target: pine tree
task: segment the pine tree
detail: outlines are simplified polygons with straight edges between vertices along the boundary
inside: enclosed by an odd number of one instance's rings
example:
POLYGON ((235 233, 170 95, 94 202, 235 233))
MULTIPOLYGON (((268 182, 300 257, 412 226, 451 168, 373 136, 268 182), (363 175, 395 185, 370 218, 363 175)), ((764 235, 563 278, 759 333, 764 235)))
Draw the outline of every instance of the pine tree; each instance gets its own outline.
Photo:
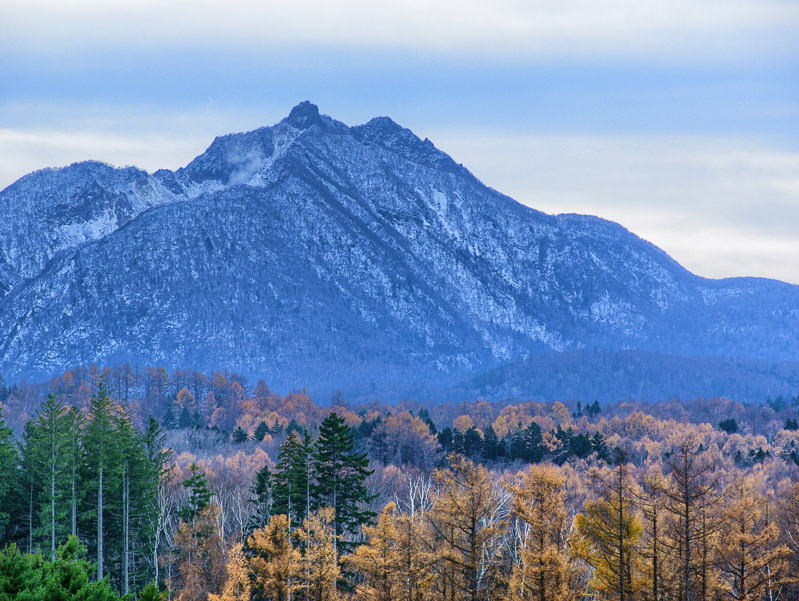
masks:
POLYGON ((250 489, 251 496, 250 501, 254 508, 249 530, 264 526, 268 521, 272 513, 273 499, 274 477, 270 470, 268 465, 264 465, 256 474, 255 480, 250 489))
POLYGON ((146 487, 149 492, 144 498, 145 506, 143 510, 147 525, 146 533, 148 538, 147 547, 147 553, 151 557, 145 580, 152 578, 155 583, 159 582, 160 570, 159 553, 161 545, 166 533, 168 517, 165 512, 162 501, 166 495, 166 486, 168 482, 171 470, 173 457, 172 450, 166 447, 166 437, 156 418, 150 416, 145 424, 145 430, 142 436, 143 451, 146 462, 146 487))
POLYGON ((139 594, 138 601, 167 601, 168 593, 166 592, 160 592, 156 583, 151 581, 139 594))
POLYGON ((258 593, 267 599, 278 601, 288 601, 294 592, 300 589, 302 572, 300 551, 292 545, 288 516, 282 514, 271 516, 269 523, 262 528, 256 529, 248 539, 247 544, 254 554, 250 564, 255 576, 255 586, 258 593))
POLYGON ((332 413, 325 418, 320 427, 320 433, 315 445, 313 471, 316 482, 314 488, 314 507, 331 507, 334 513, 333 523, 334 545, 341 545, 343 552, 355 544, 343 537, 348 536, 358 536, 362 525, 368 523, 377 514, 363 507, 374 498, 369 493, 364 483, 366 479, 373 471, 368 469, 369 460, 367 455, 354 452, 354 438, 351 428, 346 425, 344 418, 332 413))
POLYGON ((148 539, 150 522, 145 518, 145 512, 152 509, 151 499, 156 495, 157 489, 151 475, 144 439, 134 427, 127 408, 120 408, 114 419, 117 445, 119 454, 119 468, 117 474, 120 482, 118 488, 120 495, 117 505, 120 509, 120 548, 118 553, 121 557, 121 591, 123 595, 129 593, 131 576, 138 566, 133 565, 132 556, 132 545, 137 547, 148 539))
POLYGON ((39 522, 41 526, 37 532, 49 543, 51 561, 56 558, 57 545, 69 532, 69 510, 65 479, 67 475, 66 430, 66 410, 62 402, 55 399, 51 393, 42 404, 26 439, 25 452, 36 466, 35 476, 39 483, 39 522))
POLYGON ((498 458, 499 450, 499 440, 493 427, 489 425, 484 433, 482 454, 484 459, 487 461, 494 461, 498 458))
POLYGON ((570 575, 569 557, 566 551, 566 544, 571 520, 565 505, 564 478, 554 466, 530 466, 524 476, 522 484, 513 488, 513 514, 529 526, 520 555, 520 563, 514 566, 509 585, 507 601, 519 601, 533 599, 540 601, 567 601, 574 597, 569 581, 570 575))
POLYGON ((83 501, 86 489, 82 480, 81 469, 84 462, 83 436, 86 420, 80 410, 75 407, 71 407, 66 417, 66 458, 69 485, 70 527, 71 536, 78 536, 78 509, 83 501))

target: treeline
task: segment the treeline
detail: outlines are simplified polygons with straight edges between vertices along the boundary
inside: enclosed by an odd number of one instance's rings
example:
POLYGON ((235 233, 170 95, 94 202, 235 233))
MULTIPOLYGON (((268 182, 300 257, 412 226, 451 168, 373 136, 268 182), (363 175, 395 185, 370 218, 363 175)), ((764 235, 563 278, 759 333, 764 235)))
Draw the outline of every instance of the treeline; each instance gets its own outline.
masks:
POLYGON ((147 414, 147 398, 113 383, 113 372, 97 370, 46 387, 49 394, 23 419, 19 403, 23 389, 8 394, 0 415, 11 415, 17 432, 0 422, 0 527, 6 549, 0 555, 0 597, 113 599, 125 594, 148 599, 163 595, 183 601, 214 599, 372 599, 376 600, 611 599, 648 600, 799 599, 799 432, 795 399, 775 399, 764 405, 744 405, 724 398, 698 402, 542 403, 492 404, 481 401, 435 405, 408 401, 392 407, 378 402, 354 406, 337 396, 328 407, 317 406, 303 390, 280 396, 260 382, 251 390, 245 379, 219 373, 196 390, 214 403, 195 403, 192 389, 156 375, 172 389, 147 414), (46 595, 53 589, 85 592, 46 595))

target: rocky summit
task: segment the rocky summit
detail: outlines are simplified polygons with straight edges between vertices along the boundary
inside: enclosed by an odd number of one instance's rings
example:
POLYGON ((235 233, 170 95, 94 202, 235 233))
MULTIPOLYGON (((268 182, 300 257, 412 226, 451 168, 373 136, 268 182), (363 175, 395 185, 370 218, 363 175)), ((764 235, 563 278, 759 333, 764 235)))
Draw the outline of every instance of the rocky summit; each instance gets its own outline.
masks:
POLYGON ((364 389, 469 376, 552 352, 639 350, 673 355, 799 361, 799 287, 771 280, 747 278, 708 280, 690 273, 659 249, 612 222, 585 215, 549 215, 529 208, 490 188, 432 144, 383 116, 353 128, 320 113, 315 105, 303 101, 278 125, 220 137, 183 169, 152 172, 91 162, 33 172, 0 192, 0 369, 6 380, 47 378, 80 363, 159 365, 203 369, 225 368, 262 378, 278 389, 305 385, 317 390, 364 389))

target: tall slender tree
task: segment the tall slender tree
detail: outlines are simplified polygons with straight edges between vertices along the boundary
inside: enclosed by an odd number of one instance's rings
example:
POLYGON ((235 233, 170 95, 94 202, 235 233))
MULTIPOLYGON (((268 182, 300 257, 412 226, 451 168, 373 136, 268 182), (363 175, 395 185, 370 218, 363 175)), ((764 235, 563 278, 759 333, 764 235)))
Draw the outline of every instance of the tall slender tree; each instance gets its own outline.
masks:
POLYGON ((11 516, 10 511, 17 506, 15 499, 20 482, 18 466, 20 461, 12 430, 6 424, 2 411, 0 406, 0 538, 5 539, 5 534, 8 528, 11 516))
POLYGON ((91 399, 88 424, 85 431, 84 442, 86 465, 87 502, 90 498, 91 506, 86 513, 87 520, 94 524, 96 534, 94 547, 97 565, 97 577, 101 580, 105 575, 105 540, 107 531, 111 528, 106 515, 106 506, 120 480, 115 477, 119 466, 118 448, 115 438, 114 419, 115 409, 104 384, 100 383, 91 399))

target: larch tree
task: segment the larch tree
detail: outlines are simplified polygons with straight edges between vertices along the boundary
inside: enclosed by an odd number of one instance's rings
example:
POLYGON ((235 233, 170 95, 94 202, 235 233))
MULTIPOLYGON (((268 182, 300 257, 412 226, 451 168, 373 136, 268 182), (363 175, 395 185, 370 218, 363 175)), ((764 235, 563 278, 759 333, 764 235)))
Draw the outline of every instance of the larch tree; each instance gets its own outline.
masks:
POLYGON ((221 595, 210 593, 208 597, 209 601, 250 601, 251 597, 252 584, 250 578, 250 574, 249 563, 243 551, 243 547, 241 543, 236 543, 230 550, 226 567, 226 580, 221 595))
POLYGON ((763 599, 769 593, 767 598, 773 599, 786 573, 787 561, 790 551, 785 545, 779 544, 779 532, 776 524, 769 520, 769 502, 747 479, 739 479, 734 482, 726 495, 728 501, 723 511, 724 515, 723 528, 717 544, 718 564, 721 571, 721 588, 729 598, 738 601, 753 601, 763 599))
POLYGON ((548 465, 533 465, 524 473, 522 484, 510 487, 513 492, 513 514, 527 525, 518 563, 513 568, 507 597, 508 601, 536 600, 541 601, 567 601, 574 596, 570 583, 570 570, 567 543, 571 521, 565 504, 564 477, 555 466, 548 465))
POLYGON ((590 584, 594 589, 607 598, 617 598, 621 601, 633 597, 640 586, 638 571, 637 545, 643 530, 640 520, 634 515, 629 493, 629 468, 622 455, 617 455, 616 467, 608 475, 595 472, 594 479, 598 487, 598 498, 586 502, 583 512, 575 517, 576 533, 572 545, 574 555, 585 561, 592 569, 590 584))
POLYGON ((396 601, 400 599, 399 582, 403 577, 397 546, 398 533, 394 525, 395 503, 389 503, 380 514, 376 526, 363 526, 363 532, 367 542, 359 546, 354 553, 346 558, 346 563, 352 566, 362 578, 362 582, 358 584, 356 592, 357 597, 366 601, 396 601))
POLYGON ((284 514, 272 515, 268 523, 262 528, 255 529, 246 542, 253 555, 249 565, 255 574, 255 586, 258 594, 273 601, 289 601, 295 591, 300 590, 302 573, 300 552, 292 543, 288 517, 284 514))
POLYGON ((338 558, 335 529, 335 514, 332 508, 326 507, 313 512, 304 520, 302 528, 299 533, 304 548, 303 565, 305 580, 305 593, 309 601, 336 601, 340 598, 337 588, 337 581, 341 573, 338 558))
POLYGON ((685 437, 666 457, 665 463, 670 475, 670 485, 665 488, 666 507, 672 517, 669 536, 663 538, 664 543, 670 546, 670 552, 680 563, 679 594, 683 601, 704 601, 710 598, 712 593, 711 569, 712 563, 713 538, 719 527, 714 511, 720 497, 717 492, 718 480, 715 474, 715 467, 702 450, 701 445, 690 437, 685 437))
POLYGON ((445 599, 467 599, 471 601, 478 601, 490 598, 494 572, 497 563, 495 549, 505 517, 502 513, 502 499, 486 468, 453 454, 450 458, 450 469, 435 470, 433 477, 439 490, 428 516, 438 543, 437 548, 442 564, 438 580, 441 596, 445 599))

